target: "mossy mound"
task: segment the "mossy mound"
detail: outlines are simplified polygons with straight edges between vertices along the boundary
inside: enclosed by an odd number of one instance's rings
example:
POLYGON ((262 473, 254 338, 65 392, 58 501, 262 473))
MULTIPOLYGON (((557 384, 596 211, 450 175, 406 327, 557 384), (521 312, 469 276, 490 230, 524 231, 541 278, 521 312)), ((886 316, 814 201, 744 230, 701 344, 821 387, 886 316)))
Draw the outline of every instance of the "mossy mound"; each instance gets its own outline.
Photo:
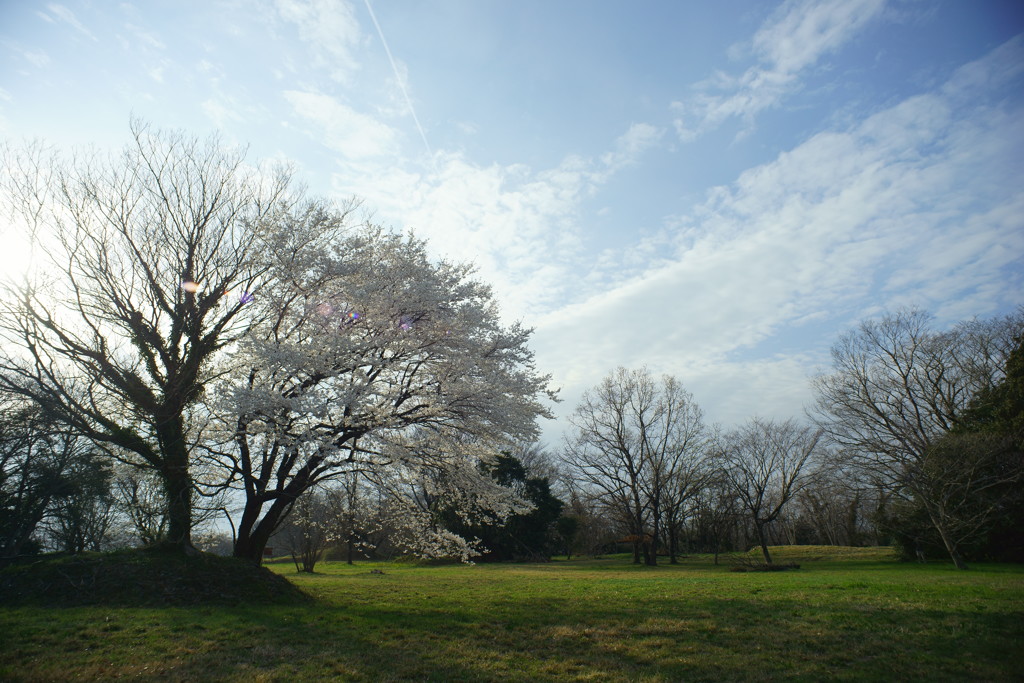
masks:
POLYGON ((100 553, 87 553, 79 555, 45 556, 0 569, 0 604, 11 605, 26 604, 55 606, 102 605, 133 606, 167 606, 255 604, 282 604, 308 602, 312 599, 280 575, 241 559, 222 557, 203 553, 193 556, 163 550, 142 549, 100 553))

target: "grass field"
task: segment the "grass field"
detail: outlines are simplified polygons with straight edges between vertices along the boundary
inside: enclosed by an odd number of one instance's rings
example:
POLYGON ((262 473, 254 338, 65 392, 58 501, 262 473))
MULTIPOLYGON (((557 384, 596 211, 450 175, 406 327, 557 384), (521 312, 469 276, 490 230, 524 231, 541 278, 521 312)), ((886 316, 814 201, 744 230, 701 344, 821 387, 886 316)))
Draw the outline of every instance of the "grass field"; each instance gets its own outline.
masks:
POLYGON ((961 573, 946 564, 900 564, 882 549, 776 548, 776 561, 801 563, 799 571, 731 573, 728 558, 716 568, 707 556, 690 557, 677 566, 635 567, 622 557, 528 565, 424 566, 393 564, 320 564, 316 575, 296 575, 292 564, 271 565, 317 599, 312 605, 248 605, 188 608, 0 607, 0 680, 234 680, 241 681, 348 680, 581 680, 585 681, 798 680, 888 680, 995 681, 1024 680, 1024 566, 983 564, 961 573))

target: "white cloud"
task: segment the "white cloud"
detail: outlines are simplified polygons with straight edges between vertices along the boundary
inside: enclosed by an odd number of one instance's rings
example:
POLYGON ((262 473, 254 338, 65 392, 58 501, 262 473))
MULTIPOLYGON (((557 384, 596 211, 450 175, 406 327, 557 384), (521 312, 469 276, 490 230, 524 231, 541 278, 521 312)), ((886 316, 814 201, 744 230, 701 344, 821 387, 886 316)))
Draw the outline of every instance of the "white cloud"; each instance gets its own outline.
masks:
POLYGON ((860 31, 884 8, 885 0, 789 0, 761 27, 752 39, 749 48, 760 62, 739 76, 718 72, 710 79, 698 85, 698 92, 692 97, 673 103, 672 109, 678 115, 674 122, 679 135, 685 142, 693 139, 733 117, 740 118, 750 125, 758 112, 779 104, 785 96, 799 88, 798 78, 801 72, 815 65, 821 57, 838 49, 860 31))
MULTIPOLYGON (((76 30, 97 43, 99 39, 84 25, 80 22, 72 11, 68 8, 59 4, 52 3, 47 5, 47 9, 57 18, 73 27, 76 30)), ((41 15, 49 21, 49 16, 41 15)))
POLYGON ((314 66, 327 68, 332 78, 337 81, 347 83, 351 75, 360 66, 354 52, 363 42, 363 37, 352 6, 344 0, 276 0, 276 7, 281 17, 297 26, 302 41, 308 45, 314 56, 314 66))
POLYGON ((397 135, 395 130, 386 124, 368 115, 359 112, 329 96, 318 93, 289 90, 282 93, 298 115, 317 125, 317 137, 323 135, 323 144, 351 160, 360 160, 397 154, 398 148, 397 135))
MULTIPOLYGON (((335 175, 332 190, 339 196, 355 195, 364 199, 383 223, 412 231, 428 240, 432 251, 442 257, 475 264, 482 279, 492 285, 506 318, 530 321, 581 296, 582 283, 575 274, 589 265, 580 263, 584 250, 581 241, 580 214, 582 202, 589 198, 619 170, 636 162, 642 153, 663 137, 663 131, 647 124, 633 124, 614 142, 610 151, 592 160, 570 155, 553 168, 538 171, 521 164, 481 166, 459 153, 437 152, 429 171, 402 157, 373 158, 348 155, 343 170, 335 175)), ((343 125, 348 115, 334 112, 338 103, 321 96, 307 96, 302 102, 309 118, 317 120, 330 141, 329 121, 349 135, 362 128, 362 123, 343 125)), ((343 151, 348 148, 348 140, 337 140, 329 145, 343 151)), ((360 139, 372 139, 373 133, 359 133, 360 139)), ((299 99, 294 93, 289 96, 298 109, 299 99)))
POLYGON ((614 150, 602 156, 602 162, 606 165, 608 172, 612 173, 624 167, 637 163, 641 154, 658 143, 663 136, 664 131, 650 124, 642 123, 631 125, 627 132, 616 141, 614 150))
POLYGON ((752 41, 753 49, 774 73, 793 74, 815 63, 821 56, 838 48, 863 27, 883 9, 886 0, 790 0, 779 9, 773 18, 756 33, 752 41))
POLYGON ((529 317, 536 309, 557 306, 567 284, 567 263, 578 253, 576 211, 590 180, 585 162, 571 157, 554 169, 537 173, 523 166, 477 166, 459 154, 438 154, 437 172, 427 176, 391 166, 362 166, 358 173, 351 170, 344 174, 345 182, 335 188, 340 195, 356 194, 366 200, 386 222, 428 239, 432 251, 443 257, 476 264, 481 278, 493 286, 507 318, 529 317))
POLYGON ((157 50, 162 50, 166 49, 166 45, 157 34, 147 30, 143 27, 130 23, 126 23, 125 27, 135 38, 139 42, 144 45, 157 50))
MULTIPOLYGON (((713 189, 703 203, 676 220, 671 238, 659 237, 647 269, 613 285, 586 300, 550 313, 538 322, 537 348, 540 362, 572 396, 617 365, 641 365, 699 379, 717 420, 736 414, 737 405, 761 400, 747 412, 799 414, 807 396, 808 357, 762 356, 764 346, 804 325, 826 324, 836 328, 818 351, 821 356, 838 333, 869 310, 914 303, 953 319, 986 313, 1024 299, 1024 284, 1015 268, 1024 252, 1024 191, 1018 182, 1024 167, 1024 107, 1004 95, 1020 86, 1021 70, 1008 65, 1024 62, 1024 49, 1016 39, 957 72, 937 91, 910 98, 845 130, 822 132, 769 163, 747 170, 730 186, 713 189), (772 386, 782 380, 780 391, 755 391, 747 385, 772 386), (755 398, 737 400, 735 391, 746 391, 755 398)), ((606 263, 609 274, 618 265, 606 263)))
POLYGON ((201 104, 201 108, 208 118, 221 130, 229 130, 233 124, 244 122, 244 118, 239 112, 239 108, 233 100, 222 99, 208 99, 201 104))
POLYGON ((49 55, 43 50, 26 48, 16 42, 4 40, 1 44, 11 51, 15 53, 23 60, 37 68, 41 68, 47 66, 51 61, 49 55))

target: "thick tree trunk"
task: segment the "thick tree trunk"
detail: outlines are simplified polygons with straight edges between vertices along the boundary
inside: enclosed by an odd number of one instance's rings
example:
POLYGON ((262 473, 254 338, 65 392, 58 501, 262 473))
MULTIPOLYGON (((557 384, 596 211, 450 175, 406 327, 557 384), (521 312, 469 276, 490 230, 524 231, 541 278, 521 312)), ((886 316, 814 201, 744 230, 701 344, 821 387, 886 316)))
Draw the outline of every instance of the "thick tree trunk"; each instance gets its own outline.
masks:
POLYGON ((197 552, 191 541, 191 528, 192 524, 191 511, 191 479, 186 475, 165 478, 164 483, 168 501, 168 524, 167 541, 168 545, 179 548, 186 554, 193 554, 197 552))
POLYGON ((262 563, 263 555, 273 529, 271 525, 266 524, 266 518, 245 534, 240 531, 233 550, 233 556, 246 559, 258 565, 262 563))
POLYGON ((233 555, 251 560, 257 564, 261 563, 264 550, 271 536, 288 514, 295 500, 305 489, 294 479, 284 492, 278 495, 259 521, 256 521, 262 509, 262 503, 258 500, 247 501, 233 555))
POLYGON ((271 536, 290 511, 295 500, 309 488, 311 474, 322 459, 316 458, 309 461, 295 473, 291 480, 282 490, 270 494, 252 488, 254 479, 247 481, 246 501, 233 552, 233 556, 248 559, 256 564, 261 564, 264 550, 271 536), (270 507, 264 511, 263 505, 272 500, 270 507))
POLYGON ((643 563, 647 566, 653 566, 654 562, 652 560, 651 548, 651 544, 645 541, 641 541, 643 545, 643 563))
POLYGON ((262 563, 263 554, 271 535, 276 528, 284 513, 277 510, 278 505, 274 504, 259 522, 244 532, 240 529, 238 538, 235 544, 233 555, 249 560, 258 565, 262 563))
POLYGON ((166 499, 167 519, 167 533, 165 541, 168 546, 179 549, 186 554, 198 554, 191 541, 192 518, 193 484, 189 467, 189 452, 186 444, 184 422, 181 414, 169 409, 170 416, 161 418, 161 422, 157 429, 157 435, 160 446, 161 458, 158 469, 166 499))

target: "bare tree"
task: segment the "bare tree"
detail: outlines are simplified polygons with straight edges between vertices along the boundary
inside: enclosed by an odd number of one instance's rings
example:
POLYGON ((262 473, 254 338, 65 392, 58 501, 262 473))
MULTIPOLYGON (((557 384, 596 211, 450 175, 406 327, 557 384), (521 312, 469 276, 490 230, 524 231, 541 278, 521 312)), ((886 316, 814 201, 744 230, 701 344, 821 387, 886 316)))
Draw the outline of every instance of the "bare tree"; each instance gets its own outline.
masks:
POLYGON ((252 298, 261 296, 271 279, 265 255, 277 252, 281 238, 279 217, 288 209, 288 173, 264 174, 248 169, 241 153, 223 151, 216 140, 204 142, 175 133, 155 133, 138 121, 132 122, 132 141, 120 158, 79 157, 68 162, 31 153, 8 153, 4 159, 4 206, 35 236, 41 262, 36 277, 12 284, 0 302, 0 360, 4 388, 33 400, 73 430, 98 443, 128 452, 147 464, 160 478, 167 504, 167 541, 189 552, 194 484, 191 474, 192 448, 205 418, 196 407, 207 385, 221 370, 215 359, 253 324, 252 298))
POLYGON ((667 516, 673 524, 678 518, 692 482, 693 463, 703 452, 705 433, 701 411, 675 377, 665 376, 657 383, 646 369, 630 371, 620 367, 592 390, 585 393, 570 420, 574 432, 566 439, 565 458, 575 477, 599 492, 606 505, 626 521, 634 546, 634 561, 639 563, 641 551, 647 564, 657 564, 658 540, 667 516))
POLYGON ((112 492, 118 509, 127 523, 130 535, 139 543, 146 545, 156 544, 164 540, 167 530, 167 507, 160 490, 159 481, 149 473, 142 469, 130 466, 122 466, 116 471, 112 483, 112 492))
POLYGON ((931 329, 931 317, 921 310, 902 310, 877 320, 865 320, 854 330, 843 336, 832 349, 833 372, 814 378, 816 420, 832 442, 840 446, 857 466, 898 495, 920 501, 956 567, 967 568, 959 548, 963 535, 978 525, 956 522, 956 509, 966 509, 961 503, 980 492, 982 486, 1002 486, 1007 482, 975 478, 971 474, 989 470, 982 461, 993 451, 979 441, 976 448, 959 450, 960 456, 952 459, 945 452, 950 443, 939 446, 978 393, 993 386, 1001 377, 1015 338, 1024 327, 1022 315, 988 321, 971 320, 942 333, 931 329))
POLYGON ((738 498, 728 478, 720 468, 709 467, 709 474, 703 485, 696 493, 693 500, 693 530, 706 549, 710 549, 714 556, 714 564, 718 565, 721 552, 726 549, 733 549, 735 545, 734 538, 741 512, 739 508, 738 498))
POLYGON ((661 512, 661 521, 658 526, 662 529, 667 540, 670 563, 676 565, 680 538, 691 501, 704 487, 713 475, 713 469, 708 463, 714 434, 703 421, 703 412, 689 393, 684 391, 674 378, 668 377, 664 383, 665 419, 672 427, 660 437, 661 443, 651 450, 653 463, 649 498, 657 501, 657 507, 661 512))
POLYGON ((726 435, 723 440, 720 454, 722 471, 754 526, 767 566, 772 564, 766 533, 767 526, 776 520, 793 497, 801 491, 809 480, 809 463, 816 455, 821 434, 790 419, 782 423, 754 418, 738 429, 726 435))
POLYGON ((313 488, 302 493, 295 502, 275 538, 280 539, 291 556, 298 572, 312 573, 327 546, 336 539, 333 533, 335 529, 332 506, 325 492, 313 488))
POLYGON ((570 471, 562 470, 560 486, 568 502, 563 516, 574 521, 564 523, 567 540, 566 554, 570 556, 572 552, 597 557, 615 540, 616 536, 612 521, 607 514, 600 498, 592 488, 575 478, 570 471))

